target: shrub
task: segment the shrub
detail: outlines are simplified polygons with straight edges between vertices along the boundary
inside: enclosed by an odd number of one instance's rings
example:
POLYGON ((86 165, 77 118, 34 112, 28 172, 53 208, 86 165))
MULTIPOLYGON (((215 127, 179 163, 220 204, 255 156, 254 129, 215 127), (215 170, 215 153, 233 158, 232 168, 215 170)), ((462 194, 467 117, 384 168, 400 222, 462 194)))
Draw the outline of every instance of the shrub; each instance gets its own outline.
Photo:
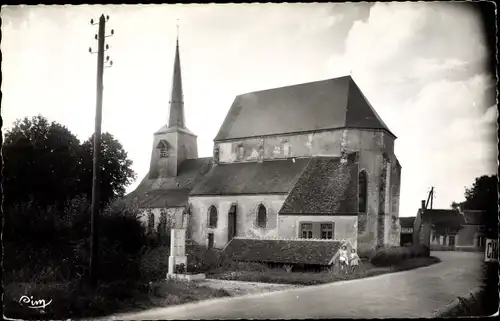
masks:
POLYGON ((186 254, 188 263, 187 270, 188 272, 197 273, 203 273, 218 268, 222 264, 225 259, 225 256, 221 254, 220 250, 214 249, 209 249, 204 246, 200 245, 190 242, 186 242, 186 254))
POLYGON ((375 254, 370 261, 373 265, 378 266, 388 266, 397 264, 403 261, 411 258, 422 257, 430 257, 430 252, 428 247, 421 245, 414 245, 410 247, 381 247, 377 249, 375 254))
POLYGON ((141 257, 140 264, 140 268, 141 278, 144 280, 158 280, 164 278, 168 270, 168 261, 170 248, 165 246, 161 246, 156 248, 147 248, 144 252, 141 257))

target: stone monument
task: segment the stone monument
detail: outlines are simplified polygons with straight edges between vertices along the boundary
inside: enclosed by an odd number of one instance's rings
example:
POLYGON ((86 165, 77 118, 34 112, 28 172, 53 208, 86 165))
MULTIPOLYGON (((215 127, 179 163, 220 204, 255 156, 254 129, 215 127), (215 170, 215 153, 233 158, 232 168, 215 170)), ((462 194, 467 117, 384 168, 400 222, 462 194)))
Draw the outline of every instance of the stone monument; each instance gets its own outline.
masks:
POLYGON ((190 281, 197 280, 201 280, 205 279, 205 274, 191 274, 187 272, 186 239, 186 231, 185 227, 180 229, 171 229, 171 246, 168 267, 167 279, 177 279, 190 281), (184 269, 181 273, 177 273, 176 267, 182 264, 184 265, 184 269))
POLYGON ((179 264, 184 264, 184 267, 187 267, 187 259, 185 251, 185 241, 186 229, 171 229, 171 246, 168 267, 168 274, 172 275, 176 273, 176 266, 181 265, 179 264))

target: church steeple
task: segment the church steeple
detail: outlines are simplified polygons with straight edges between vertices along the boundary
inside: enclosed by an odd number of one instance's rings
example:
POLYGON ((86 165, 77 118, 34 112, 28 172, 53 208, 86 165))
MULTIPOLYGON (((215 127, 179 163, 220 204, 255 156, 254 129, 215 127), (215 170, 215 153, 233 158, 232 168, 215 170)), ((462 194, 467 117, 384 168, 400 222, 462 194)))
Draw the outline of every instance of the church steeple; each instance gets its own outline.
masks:
POLYGON ((177 35, 172 85, 171 98, 169 103, 168 122, 155 132, 154 136, 150 167, 148 178, 153 180, 170 178, 178 176, 181 164, 188 159, 194 159, 198 158, 197 143, 197 136, 192 133, 186 126, 184 112, 184 106, 182 84, 181 70, 179 48, 179 36, 177 35))
POLYGON ((179 48, 179 38, 177 34, 175 58, 173 73, 172 87, 171 96, 169 110, 169 114, 168 127, 171 128, 176 127, 181 128, 185 128, 184 107, 183 95, 181 70, 179 48))

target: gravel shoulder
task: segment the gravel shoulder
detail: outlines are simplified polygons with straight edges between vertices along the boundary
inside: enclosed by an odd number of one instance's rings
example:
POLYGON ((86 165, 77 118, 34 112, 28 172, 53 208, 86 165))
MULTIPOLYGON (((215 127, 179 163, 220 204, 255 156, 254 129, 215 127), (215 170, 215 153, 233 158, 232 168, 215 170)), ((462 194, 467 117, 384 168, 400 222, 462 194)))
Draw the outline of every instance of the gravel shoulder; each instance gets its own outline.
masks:
POLYGON ((279 291, 303 287, 304 286, 298 285, 280 284, 276 284, 256 282, 250 282, 229 280, 211 279, 207 279, 202 281, 197 282, 198 285, 210 287, 216 289, 223 289, 228 292, 232 296, 239 296, 251 294, 258 294, 270 292, 279 291))

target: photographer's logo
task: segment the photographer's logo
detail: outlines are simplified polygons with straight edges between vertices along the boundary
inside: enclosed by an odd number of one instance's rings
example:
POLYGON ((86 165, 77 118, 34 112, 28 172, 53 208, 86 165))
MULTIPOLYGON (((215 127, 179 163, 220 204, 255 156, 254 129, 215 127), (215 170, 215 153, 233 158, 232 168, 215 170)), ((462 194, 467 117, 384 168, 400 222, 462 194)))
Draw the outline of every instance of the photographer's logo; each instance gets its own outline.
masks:
POLYGON ((24 295, 20 298, 19 302, 21 305, 25 305, 29 308, 36 309, 43 309, 49 305, 51 304, 52 300, 47 301, 43 299, 35 300, 34 301, 33 296, 29 297, 24 295))

